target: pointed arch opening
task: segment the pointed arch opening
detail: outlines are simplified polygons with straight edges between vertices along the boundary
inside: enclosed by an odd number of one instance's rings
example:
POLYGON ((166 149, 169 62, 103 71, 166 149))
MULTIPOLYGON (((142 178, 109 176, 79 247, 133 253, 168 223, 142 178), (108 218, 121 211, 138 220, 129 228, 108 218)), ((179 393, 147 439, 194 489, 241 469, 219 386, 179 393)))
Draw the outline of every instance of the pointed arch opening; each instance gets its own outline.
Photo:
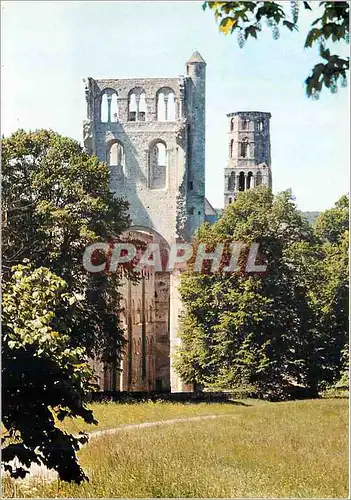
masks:
POLYGON ((256 175, 256 186, 260 186, 262 183, 262 174, 259 170, 256 175))

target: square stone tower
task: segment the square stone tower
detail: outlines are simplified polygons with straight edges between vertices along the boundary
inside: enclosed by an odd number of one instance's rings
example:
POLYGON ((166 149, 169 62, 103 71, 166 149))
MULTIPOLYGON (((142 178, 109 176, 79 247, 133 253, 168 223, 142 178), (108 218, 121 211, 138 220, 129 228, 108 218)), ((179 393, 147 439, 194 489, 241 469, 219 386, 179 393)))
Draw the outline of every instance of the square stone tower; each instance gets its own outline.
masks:
POLYGON ((205 93, 206 63, 198 52, 195 52, 186 64, 186 75, 175 78, 100 79, 87 78, 86 85, 87 119, 83 124, 85 149, 95 154, 109 165, 111 177, 111 189, 116 196, 126 198, 130 204, 130 214, 134 225, 155 229, 169 244, 179 239, 187 240, 204 219, 205 175, 205 93))
POLYGON ((229 127, 228 136, 228 162, 225 171, 224 206, 226 206, 234 201, 238 192, 253 188, 263 183, 272 188, 271 160, 270 145, 270 122, 271 114, 266 112, 252 112, 236 112, 227 114, 229 127))
MULTIPOLYGON (((84 145, 86 150, 108 164, 110 172, 110 189, 117 196, 127 200, 132 221, 131 231, 139 233, 149 241, 157 242, 166 247, 176 242, 189 241, 196 228, 205 220, 205 101, 206 63, 196 51, 187 62, 185 75, 173 78, 101 79, 87 78, 85 90, 87 107, 87 118, 83 124, 84 145)), ((171 389, 176 392, 189 389, 182 382, 172 368, 172 359, 175 347, 179 344, 178 325, 181 303, 178 291, 179 274, 157 271, 147 282, 143 279, 140 286, 132 288, 129 283, 124 283, 122 320, 125 324, 127 347, 122 363, 122 374, 119 381, 114 380, 101 385, 105 388, 113 388, 118 382, 122 390, 140 390, 171 389)))

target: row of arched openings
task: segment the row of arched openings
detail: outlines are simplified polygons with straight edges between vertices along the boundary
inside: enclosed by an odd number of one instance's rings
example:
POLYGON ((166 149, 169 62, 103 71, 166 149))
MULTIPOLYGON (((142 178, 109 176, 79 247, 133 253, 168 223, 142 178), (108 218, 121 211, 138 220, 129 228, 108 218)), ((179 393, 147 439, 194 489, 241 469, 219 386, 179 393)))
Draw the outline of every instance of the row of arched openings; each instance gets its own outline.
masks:
MULTIPOLYGON (((161 140, 156 140, 150 144, 148 156, 149 156, 149 187, 153 189, 161 189, 166 187, 168 158, 167 151, 167 147, 165 142, 161 140)), ((118 183, 121 182, 125 174, 125 165, 126 167, 125 154, 123 144, 116 139, 110 146, 108 151, 106 160, 109 166, 111 179, 111 190, 116 191, 118 187, 118 183)))
MULTIPOLYGON (((176 121, 176 104, 174 91, 168 87, 163 87, 156 93, 156 117, 157 121, 176 121)), ((127 120, 133 122, 141 122, 146 121, 147 115, 147 109, 146 94, 143 88, 137 87, 130 91, 128 98, 128 113, 127 120)), ((119 121, 118 96, 117 92, 112 89, 105 89, 101 96, 100 120, 104 123, 115 122, 119 121)))
POLYGON ((256 177, 251 171, 246 174, 242 171, 236 176, 235 172, 231 172, 230 176, 228 178, 228 191, 234 192, 235 190, 240 191, 244 191, 260 185, 262 184, 262 174, 259 170, 256 174, 256 177), (235 185, 237 181, 237 186, 235 185))
MULTIPOLYGON (((263 119, 258 119, 254 121, 255 129, 258 133, 263 131, 263 119)), ((246 119, 242 119, 241 121, 240 119, 240 130, 248 130, 250 126, 250 120, 246 119)), ((230 122, 230 130, 234 132, 235 126, 235 118, 233 117, 230 122)))

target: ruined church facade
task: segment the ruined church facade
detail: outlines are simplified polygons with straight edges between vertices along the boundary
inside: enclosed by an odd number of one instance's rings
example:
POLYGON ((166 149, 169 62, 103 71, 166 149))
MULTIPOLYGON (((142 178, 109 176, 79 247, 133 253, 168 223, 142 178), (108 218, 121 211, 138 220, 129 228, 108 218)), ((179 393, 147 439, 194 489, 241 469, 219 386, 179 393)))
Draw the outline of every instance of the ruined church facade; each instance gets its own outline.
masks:
MULTIPOLYGON (((190 240, 193 233, 205 219, 205 97, 206 63, 197 51, 186 63, 185 75, 174 78, 101 79, 87 78, 86 85, 87 118, 83 124, 84 148, 108 164, 110 172, 110 188, 116 197, 122 197, 128 200, 132 226, 130 231, 146 241, 158 243, 166 249, 173 243, 190 240)), ((163 271, 148 274, 136 285, 124 282, 121 320, 126 333, 126 346, 122 360, 121 371, 114 373, 99 365, 94 366, 101 389, 137 391, 168 390, 177 391, 188 390, 171 367, 174 350, 178 344, 178 320, 181 307, 178 290, 179 276, 176 271, 171 273, 163 271)))
MULTIPOLYGON (((172 244, 189 241, 197 228, 205 221, 214 222, 219 215, 205 197, 205 106, 206 64, 201 55, 196 51, 185 64, 185 75, 173 78, 100 79, 87 78, 85 90, 88 117, 83 124, 84 145, 86 150, 108 164, 110 175, 110 188, 116 197, 128 200, 132 226, 128 232, 134 237, 147 243, 157 243, 167 252, 172 244)), ((179 342, 179 318, 182 308, 179 292, 179 271, 156 271, 148 270, 137 285, 124 280, 122 291, 122 309, 120 320, 124 328, 126 344, 119 370, 115 370, 94 361, 93 366, 101 390, 142 391, 168 391, 177 392, 193 390, 191 386, 184 384, 172 367, 172 361, 179 342)), ((270 150, 269 113, 255 112, 236 112, 228 114, 228 161, 225 168, 224 205, 232 203, 239 192, 263 184, 272 185, 270 150)))

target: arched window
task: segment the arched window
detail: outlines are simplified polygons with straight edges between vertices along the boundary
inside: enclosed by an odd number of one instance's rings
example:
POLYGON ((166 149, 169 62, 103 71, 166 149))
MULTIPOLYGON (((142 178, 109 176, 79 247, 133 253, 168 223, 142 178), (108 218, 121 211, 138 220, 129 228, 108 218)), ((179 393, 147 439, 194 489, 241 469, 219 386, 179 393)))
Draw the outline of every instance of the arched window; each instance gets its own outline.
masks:
POLYGON ((249 156, 249 143, 247 138, 243 139, 240 145, 240 151, 241 157, 243 157, 244 158, 249 156))
POLYGON ((118 94, 114 93, 111 98, 111 121, 113 122, 117 122, 118 120, 118 106, 117 95, 118 94))
POLYGON ((146 97, 145 93, 142 93, 140 96, 139 106, 138 121, 144 121, 146 120, 147 106, 146 101, 146 97))
POLYGON ((262 184, 262 174, 259 170, 256 175, 256 186, 258 186, 262 184))
POLYGON ((175 121, 175 100, 174 93, 170 93, 168 96, 167 107, 167 121, 175 121))
POLYGON ((129 96, 128 119, 130 121, 136 121, 137 115, 137 110, 136 97, 134 93, 129 96))
POLYGON ((143 89, 138 86, 130 91, 128 98, 128 121, 146 121, 146 112, 147 110, 145 93, 143 89))
POLYGON ((159 90, 157 94, 157 121, 176 121, 175 102, 175 96, 173 90, 170 88, 166 87, 159 90))
POLYGON ((232 199, 230 196, 228 201, 230 205, 232 203, 232 199))
POLYGON ((254 186, 254 177, 252 172, 250 172, 247 174, 246 185, 246 189, 252 189, 254 186))
POLYGON ((235 173, 233 172, 232 171, 228 179, 228 191, 234 191, 235 187, 235 173))
POLYGON ((238 190, 240 191, 244 191, 245 189, 245 177, 244 172, 240 172, 239 177, 239 183, 238 190))
POLYGON ((110 173, 110 188, 112 192, 116 191, 124 178, 125 162, 124 148, 122 144, 118 141, 114 141, 110 146, 107 155, 107 162, 109 167, 110 173))
POLYGON ((118 109, 117 92, 112 89, 104 89, 101 95, 100 121, 104 123, 109 123, 112 121, 118 121, 118 109))
POLYGON ((230 131, 234 131, 234 118, 232 118, 230 122, 230 131))
POLYGON ((149 184, 151 189, 161 189, 166 187, 167 160, 167 151, 165 143, 158 141, 151 146, 150 151, 149 179, 149 184))
POLYGON ((247 130, 249 126, 249 120, 245 119, 243 119, 242 118, 241 123, 242 130, 247 130))
POLYGON ((233 158, 234 154, 234 141, 233 138, 230 142, 230 150, 229 155, 230 153, 230 158, 233 158))
POLYGON ((101 100, 101 122, 106 123, 108 122, 108 105, 107 94, 103 94, 101 100))
POLYGON ((261 119, 257 120, 257 130, 258 132, 262 132, 263 130, 263 121, 264 120, 261 119))
POLYGON ((165 115, 166 117, 165 109, 165 105, 164 94, 161 92, 160 92, 157 97, 157 120, 160 121, 165 121, 165 115))

